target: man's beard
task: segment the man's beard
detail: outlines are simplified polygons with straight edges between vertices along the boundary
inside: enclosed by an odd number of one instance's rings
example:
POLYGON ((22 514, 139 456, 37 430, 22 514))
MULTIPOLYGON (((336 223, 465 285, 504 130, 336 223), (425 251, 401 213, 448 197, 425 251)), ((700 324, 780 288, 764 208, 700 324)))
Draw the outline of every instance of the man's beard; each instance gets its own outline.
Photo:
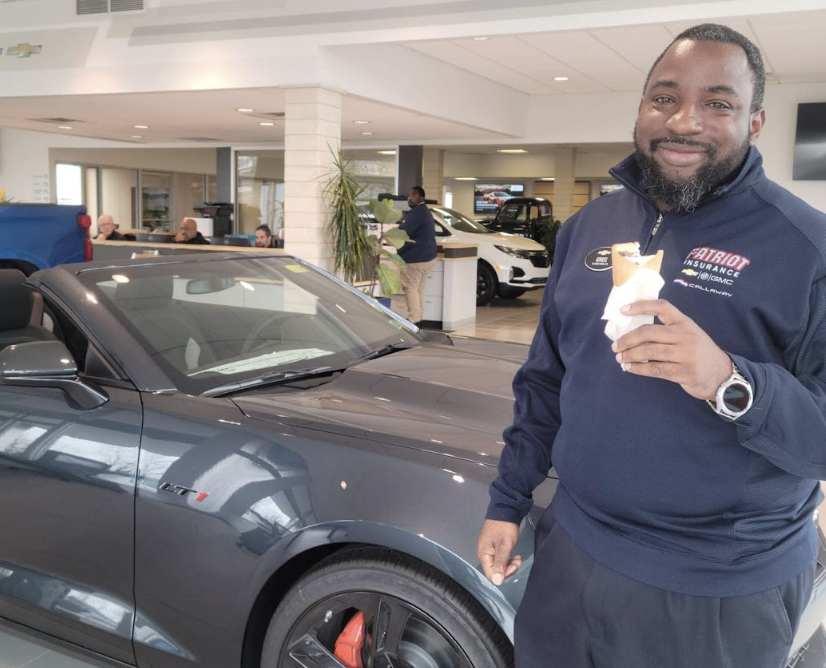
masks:
POLYGON ((642 171, 643 184, 650 198, 670 210, 680 210, 693 211, 705 196, 729 180, 740 167, 749 150, 750 143, 748 135, 739 149, 719 162, 716 159, 718 151, 715 147, 683 137, 674 137, 655 139, 650 142, 649 153, 644 152, 637 140, 635 131, 636 160, 642 171), (698 147, 706 151, 708 156, 707 162, 693 176, 681 177, 669 177, 653 157, 653 153, 659 145, 664 143, 698 147))

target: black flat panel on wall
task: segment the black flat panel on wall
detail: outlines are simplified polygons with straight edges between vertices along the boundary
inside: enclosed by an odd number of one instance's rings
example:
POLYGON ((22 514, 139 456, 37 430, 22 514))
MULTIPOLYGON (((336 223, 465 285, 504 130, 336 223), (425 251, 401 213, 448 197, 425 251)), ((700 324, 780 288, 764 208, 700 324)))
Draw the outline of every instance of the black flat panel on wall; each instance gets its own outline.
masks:
POLYGON ((797 128, 794 153, 793 180, 826 180, 826 102, 823 103, 806 103, 798 105, 797 128))

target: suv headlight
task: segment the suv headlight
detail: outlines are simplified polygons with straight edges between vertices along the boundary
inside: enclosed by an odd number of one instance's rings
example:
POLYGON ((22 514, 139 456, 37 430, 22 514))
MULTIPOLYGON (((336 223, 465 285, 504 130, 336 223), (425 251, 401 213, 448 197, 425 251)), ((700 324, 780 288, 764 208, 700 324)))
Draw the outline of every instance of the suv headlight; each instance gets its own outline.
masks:
POLYGON ((505 246, 495 245, 496 249, 508 255, 519 258, 525 259, 529 257, 530 251, 514 248, 509 247, 505 246))

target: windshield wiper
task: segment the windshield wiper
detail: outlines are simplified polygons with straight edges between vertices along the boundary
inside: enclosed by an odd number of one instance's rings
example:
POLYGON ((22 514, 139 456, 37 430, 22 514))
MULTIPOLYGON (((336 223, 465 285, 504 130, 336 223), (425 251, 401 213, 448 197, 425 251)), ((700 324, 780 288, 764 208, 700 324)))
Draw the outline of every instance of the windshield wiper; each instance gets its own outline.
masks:
POLYGON ((351 366, 364 361, 370 360, 396 352, 414 347, 414 344, 404 343, 391 343, 381 348, 370 351, 353 359, 347 366, 351 366))
POLYGON ((255 378, 229 383, 212 388, 202 392, 200 396, 212 397, 219 396, 251 388, 314 377, 328 375, 341 370, 328 366, 302 368, 271 372, 255 378))

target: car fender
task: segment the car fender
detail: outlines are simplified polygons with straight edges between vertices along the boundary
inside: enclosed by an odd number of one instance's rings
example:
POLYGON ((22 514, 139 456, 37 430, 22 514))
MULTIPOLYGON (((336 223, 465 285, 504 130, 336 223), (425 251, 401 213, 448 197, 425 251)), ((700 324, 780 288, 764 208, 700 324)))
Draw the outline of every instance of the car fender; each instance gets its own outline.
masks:
MULTIPOLYGON (((361 520, 346 520, 321 523, 303 528, 285 537, 259 560, 251 591, 256 592, 263 588, 267 581, 293 560, 299 560, 311 551, 323 547, 356 545, 381 547, 414 557, 443 573, 474 597, 500 626, 513 643, 513 626, 517 605, 522 596, 532 558, 520 570, 517 576, 512 578, 501 587, 496 587, 485 578, 481 571, 456 554, 428 538, 397 527, 361 520)), ((533 541, 533 527, 527 522, 520 532, 520 540, 533 541)), ((250 602, 250 609, 254 602, 254 597, 250 602)))

